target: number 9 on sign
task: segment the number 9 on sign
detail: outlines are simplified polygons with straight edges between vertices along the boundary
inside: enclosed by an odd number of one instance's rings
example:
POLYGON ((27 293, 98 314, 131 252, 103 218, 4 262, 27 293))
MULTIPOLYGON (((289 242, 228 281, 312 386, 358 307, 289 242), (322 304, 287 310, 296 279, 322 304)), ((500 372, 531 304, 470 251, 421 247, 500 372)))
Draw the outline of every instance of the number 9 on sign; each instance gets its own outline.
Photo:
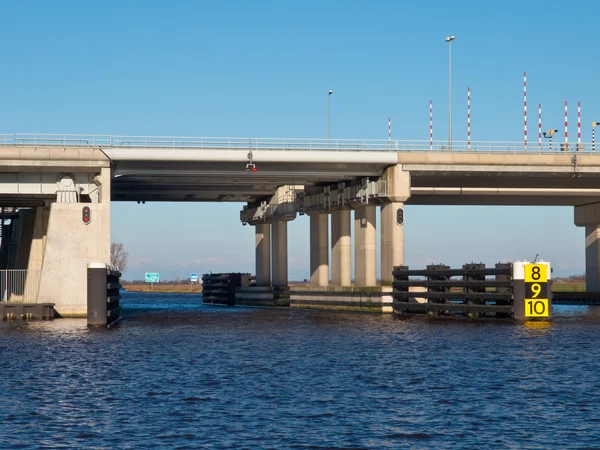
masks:
POLYGON ((548 299, 525 299, 525 317, 549 317, 548 299))

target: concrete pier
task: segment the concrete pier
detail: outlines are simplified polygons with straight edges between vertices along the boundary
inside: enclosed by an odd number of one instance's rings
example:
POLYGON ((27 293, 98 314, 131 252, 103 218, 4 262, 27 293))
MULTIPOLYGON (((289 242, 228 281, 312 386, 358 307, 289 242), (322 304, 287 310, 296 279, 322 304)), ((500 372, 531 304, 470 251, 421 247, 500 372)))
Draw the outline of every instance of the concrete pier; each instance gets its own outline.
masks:
POLYGON ((401 165, 396 165, 385 170, 383 178, 386 184, 387 194, 387 200, 382 204, 380 213, 381 225, 381 281, 382 285, 391 285, 393 281, 393 266, 404 265, 404 203, 410 198, 411 192, 411 180, 410 173, 403 170, 401 165))
POLYGON ((355 249, 355 284, 358 286, 376 286, 377 282, 376 271, 376 215, 377 209, 376 205, 365 204, 365 205, 357 206, 354 213, 355 249))
POLYGON ((276 221, 271 224, 272 242, 272 286, 288 286, 288 241, 287 237, 288 225, 287 221, 276 221))
POLYGON ((256 285, 259 286, 271 286, 271 225, 266 223, 264 224, 259 224, 255 226, 255 240, 256 285))
MULTIPOLYGON (((49 214, 44 247, 38 297, 39 303, 53 303, 59 315, 65 317, 87 317, 87 264, 91 262, 110 264, 110 187, 111 179, 110 168, 101 168, 101 173, 95 177, 94 185, 98 187, 95 195, 91 196, 96 202, 89 203, 69 202, 56 202, 51 204, 49 214), (82 209, 86 205, 91 210, 91 221, 87 224, 82 221, 82 209)), ((32 255, 37 259, 40 254, 32 255)), ((29 262, 33 265, 34 261, 29 262)))
POLYGON ((335 286, 351 286, 351 211, 348 209, 331 212, 331 244, 332 248, 331 255, 331 284, 335 286))
POLYGON ((600 225, 585 225, 585 255, 586 269, 585 273, 586 287, 586 292, 600 292, 600 225))
POLYGON ((326 213, 309 213, 310 221, 310 285, 315 287, 320 286, 329 286, 329 244, 328 223, 329 215, 326 213))
POLYGON ((382 205, 380 210, 381 232, 381 281, 382 285, 391 285, 393 281, 392 271, 394 266, 404 265, 404 228, 403 223, 404 203, 398 202, 393 202, 382 205), (400 216, 402 216, 402 223, 399 223, 400 216))
POLYGON ((582 206, 576 206, 574 209, 574 221, 576 226, 585 227, 585 258, 586 268, 585 272, 586 282, 586 292, 600 292, 600 202, 582 206))

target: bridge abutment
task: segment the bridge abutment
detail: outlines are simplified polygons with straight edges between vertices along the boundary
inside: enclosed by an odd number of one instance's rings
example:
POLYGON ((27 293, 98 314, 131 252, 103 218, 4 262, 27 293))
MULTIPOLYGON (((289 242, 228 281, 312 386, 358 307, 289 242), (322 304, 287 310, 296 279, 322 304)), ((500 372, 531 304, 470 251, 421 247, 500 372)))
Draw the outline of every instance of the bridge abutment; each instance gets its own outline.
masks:
MULTIPOLYGON (((57 202, 50 205, 45 236, 34 233, 34 238, 38 239, 36 253, 31 255, 29 262, 32 266, 39 263, 39 245, 43 250, 38 298, 38 303, 54 303, 56 312, 62 317, 87 317, 87 263, 101 263, 110 264, 110 168, 101 168, 101 173, 95 178, 99 192, 95 197, 98 203, 57 202), (82 210, 83 206, 89 206, 92 220, 87 224, 82 221, 82 210)), ((43 233, 45 217, 42 210, 36 230, 43 233)))

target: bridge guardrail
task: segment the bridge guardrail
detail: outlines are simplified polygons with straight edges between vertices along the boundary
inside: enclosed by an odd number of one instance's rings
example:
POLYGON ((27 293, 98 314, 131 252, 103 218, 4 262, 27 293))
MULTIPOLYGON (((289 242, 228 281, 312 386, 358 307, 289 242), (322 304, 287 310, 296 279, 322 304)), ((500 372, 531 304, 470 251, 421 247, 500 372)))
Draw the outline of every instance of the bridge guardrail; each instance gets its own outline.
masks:
POLYGON ((459 152, 472 153, 532 153, 595 152, 595 145, 591 143, 574 143, 554 142, 530 143, 525 147, 524 142, 498 141, 453 141, 450 146, 448 141, 353 139, 292 138, 245 138, 221 137, 149 136, 89 135, 85 134, 0 134, 0 144, 6 146, 29 147, 93 147, 141 149, 155 148, 224 150, 299 151, 390 151, 398 152, 405 151, 459 152))

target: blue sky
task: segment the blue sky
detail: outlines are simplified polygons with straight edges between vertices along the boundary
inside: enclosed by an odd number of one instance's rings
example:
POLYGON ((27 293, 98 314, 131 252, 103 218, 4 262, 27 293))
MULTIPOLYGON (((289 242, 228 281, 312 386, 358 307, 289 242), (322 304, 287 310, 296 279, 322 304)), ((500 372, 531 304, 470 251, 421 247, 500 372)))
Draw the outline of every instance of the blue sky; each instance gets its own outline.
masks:
MULTIPOLYGON (((564 100, 570 103, 570 142, 576 138, 576 103, 582 101, 583 141, 591 141, 591 121, 600 119, 597 3, 582 1, 576 4, 554 1, 456 2, 334 1, 150 1, 24 1, 0 3, 0 124, 0 132, 76 133, 256 137, 327 137, 327 89, 333 89, 331 124, 333 138, 387 138, 387 118, 391 116, 393 139, 429 139, 429 99, 434 101, 434 139, 447 139, 448 89, 448 46, 443 37, 453 34, 453 139, 466 140, 466 89, 472 87, 472 140, 522 140, 522 75, 527 70, 530 141, 536 141, 537 103, 543 104, 544 127, 562 129, 564 100)), ((572 207, 406 207, 406 260, 414 268, 431 261, 455 265, 474 260, 486 262, 540 256, 553 262, 556 276, 584 272, 584 232, 573 225, 572 207)), ((253 227, 242 227, 237 216, 242 204, 154 204, 114 203, 112 210, 112 240, 124 242, 131 256, 125 278, 139 278, 147 271, 159 271, 162 278, 186 277, 190 272, 219 271, 254 271, 253 227)), ((301 217, 289 225, 290 278, 308 278, 308 217, 301 217)))

